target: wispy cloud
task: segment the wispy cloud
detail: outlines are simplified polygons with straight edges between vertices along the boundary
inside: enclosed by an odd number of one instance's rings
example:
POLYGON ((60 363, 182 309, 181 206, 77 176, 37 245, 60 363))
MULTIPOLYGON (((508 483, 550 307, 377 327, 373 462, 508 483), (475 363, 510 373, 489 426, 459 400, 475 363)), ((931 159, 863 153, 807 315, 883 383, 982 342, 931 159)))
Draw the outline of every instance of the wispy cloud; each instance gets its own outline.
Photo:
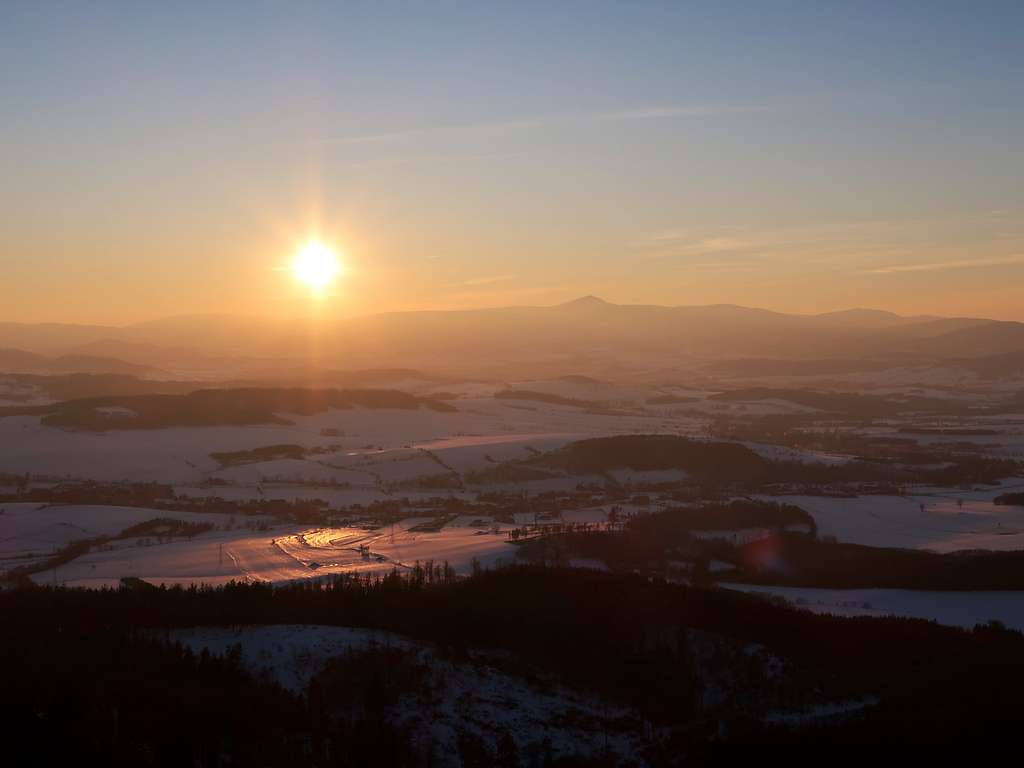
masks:
POLYGON ((448 133, 486 131, 519 130, 541 127, 551 120, 542 118, 500 121, 487 121, 443 124, 376 133, 350 135, 334 137, 331 142, 351 144, 362 144, 385 143, 421 138, 448 133))
POLYGON ((656 244, 675 243, 686 239, 693 236, 687 229, 672 229, 655 232, 645 235, 636 244, 637 248, 656 244))
POLYGON ((690 268, 692 262, 725 264, 741 260, 760 261, 774 270, 794 265, 822 273, 840 271, 849 274, 893 274, 991 267, 1024 263, 1024 254, 1011 256, 995 255, 1012 249, 1020 254, 1019 244, 1024 244, 1024 233, 995 231, 992 223, 1000 221, 988 211, 974 211, 952 216, 884 220, 836 221, 810 225, 765 229, 726 226, 709 230, 683 226, 647 232, 626 245, 646 261, 671 261, 690 268), (959 258, 966 243, 971 243, 978 255, 971 259, 959 258))
POLYGON ((1024 264, 1024 254, 1010 256, 974 259, 955 260, 918 264, 891 265, 865 270, 863 274, 891 274, 968 269, 1019 264, 1024 264))
POLYGON ((469 279, 456 284, 460 286, 468 287, 488 285, 514 280, 517 275, 509 274, 502 274, 504 275, 489 276, 469 279))
POLYGON ((652 106, 590 115, 594 119, 611 121, 644 120, 692 117, 708 117, 731 114, 756 112, 763 111, 763 107, 731 105, 709 105, 675 106, 652 106))
POLYGON ((753 244, 741 239, 726 237, 717 237, 715 238, 709 238, 701 241, 695 246, 699 250, 712 252, 729 251, 750 248, 753 244))
POLYGON ((718 235, 710 237, 697 237, 684 230, 668 230, 647 235, 632 245, 634 248, 640 250, 646 260, 658 260, 667 258, 688 257, 703 255, 713 255, 717 256, 752 252, 757 250, 759 243, 726 235, 718 235))
POLYGON ((763 111, 763 107, 732 105, 662 105, 631 108, 606 112, 572 113, 560 113, 505 120, 439 124, 430 126, 420 126, 382 132, 336 136, 327 140, 332 143, 353 144, 373 144, 405 141, 452 133, 495 132, 511 130, 527 130, 551 126, 606 121, 631 121, 709 117, 731 114, 763 111))

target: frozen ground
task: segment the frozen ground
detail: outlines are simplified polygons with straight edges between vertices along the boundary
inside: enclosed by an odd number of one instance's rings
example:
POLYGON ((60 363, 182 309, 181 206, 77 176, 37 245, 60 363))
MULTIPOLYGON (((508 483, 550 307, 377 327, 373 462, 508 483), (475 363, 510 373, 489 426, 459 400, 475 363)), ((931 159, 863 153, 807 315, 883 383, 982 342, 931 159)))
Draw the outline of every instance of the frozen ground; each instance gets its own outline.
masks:
MULTIPOLYGON (((437 566, 447 562, 459 574, 469 574, 476 559, 483 567, 494 567, 514 561, 517 550, 504 533, 511 525, 473 523, 480 518, 466 516, 435 531, 415 531, 414 526, 432 522, 434 518, 411 518, 374 530, 355 528, 310 528, 306 526, 284 526, 265 532, 238 529, 214 531, 186 540, 141 545, 132 540, 96 549, 56 568, 32 575, 36 583, 86 587, 116 586, 122 577, 136 577, 154 584, 226 583, 231 580, 285 582, 344 572, 384 574, 396 569, 405 571, 432 560, 437 566)), ((158 515, 146 514, 141 519, 150 519, 158 515)), ((201 519, 220 516, 196 515, 201 519)))
MULTIPOLYGON (((158 544, 142 545, 127 543, 123 546, 96 549, 56 568, 32 574, 35 583, 95 588, 118 585, 122 577, 136 577, 154 584, 181 585, 200 583, 215 585, 248 578, 272 581, 284 581, 295 577, 300 571, 293 561, 272 549, 271 533, 235 530, 211 532, 191 539, 158 544)), ((307 577, 313 574, 308 569, 303 573, 307 577)), ((294 527, 283 531, 298 532, 294 527)))
POLYGON ((516 555, 516 547, 510 543, 504 531, 512 526, 497 524, 481 528, 468 520, 463 525, 449 524, 438 531, 416 531, 414 526, 431 523, 432 518, 411 518, 376 530, 353 528, 311 529, 295 535, 278 538, 274 545, 304 569, 306 577, 313 568, 319 573, 344 572, 387 572, 393 569, 408 570, 418 562, 424 565, 428 560, 438 564, 446 562, 460 574, 470 573, 474 558, 486 568, 512 562, 516 555))
POLYGON ((1024 458, 1024 416, 1019 413, 977 415, 965 421, 929 418, 910 420, 892 420, 855 430, 859 433, 867 436, 912 439, 924 446, 946 446, 970 444, 977 453, 1016 459, 1024 458), (926 428, 931 430, 942 429, 949 430, 941 434, 926 434, 899 431, 910 427, 926 428), (996 433, 991 435, 956 434, 956 430, 990 430, 996 433))
POLYGON ((931 620, 943 624, 968 628, 994 620, 1000 621, 1010 628, 1024 631, 1024 591, 930 591, 895 589, 851 589, 847 590, 753 585, 733 583, 720 583, 722 587, 742 591, 780 597, 797 606, 818 613, 826 613, 842 616, 901 616, 931 620))
POLYGON ((314 675, 321 671, 329 660, 350 651, 377 646, 409 649, 416 645, 392 632, 371 629, 313 625, 271 625, 233 628, 217 627, 202 627, 174 630, 162 635, 167 641, 179 643, 198 653, 205 649, 214 655, 225 656, 234 645, 241 648, 241 662, 245 669, 257 677, 272 680, 294 693, 303 693, 314 675))
MULTIPOLYGON (((294 424, 92 432, 77 432, 42 426, 38 417, 0 417, 0 472, 115 481, 159 481, 171 484, 179 494, 230 499, 322 499, 335 509, 406 497, 413 508, 420 499, 442 496, 473 500, 477 491, 571 491, 584 482, 604 486, 606 477, 562 477, 481 487, 425 487, 423 478, 465 474, 556 449, 570 441, 593 436, 635 433, 705 434, 709 420, 726 406, 737 415, 755 415, 742 404, 706 400, 708 390, 674 390, 700 398, 697 402, 671 406, 640 406, 649 391, 573 377, 552 383, 528 382, 508 386, 547 391, 564 396, 626 404, 617 412, 590 412, 584 408, 492 398, 496 384, 472 388, 473 396, 454 400, 458 411, 345 409, 308 416, 285 415, 294 424), (223 467, 209 454, 278 445, 293 444, 318 451, 301 459, 280 459, 223 467)), ((137 576, 157 583, 222 582, 232 578, 283 581, 342 571, 384 572, 429 560, 449 562, 459 573, 470 571, 474 557, 486 566, 513 558, 516 550, 503 535, 472 524, 473 518, 455 521, 439 531, 413 531, 417 519, 404 520, 392 530, 328 529, 294 526, 266 532, 227 530, 217 515, 195 516, 219 528, 194 540, 144 547, 124 544, 91 553, 38 577, 41 581, 85 585, 116 583, 123 576, 137 576)), ((816 518, 820 535, 875 546, 922 548, 942 552, 970 549, 1024 550, 1024 509, 991 504, 1000 489, 979 493, 920 488, 907 497, 866 496, 851 499, 810 496, 769 497, 803 507, 816 518)), ((116 533, 132 524, 157 517, 193 518, 189 514, 118 508, 46 508, 12 504, 0 518, 0 565, 33 561, 74 540, 116 533)), ((990 449, 1009 453, 1024 448, 1024 422, 1019 414, 985 417, 1004 432, 988 442, 990 449)), ((840 463, 844 456, 749 443, 752 449, 771 459, 840 463)), ((678 482, 686 479, 682 472, 614 471, 621 482, 678 482)), ((607 510, 596 507, 563 512, 564 522, 604 521, 607 510)), ((759 407, 794 413, 790 404, 763 402, 759 407)), ((898 424, 868 428, 880 434, 892 434, 898 424)), ((519 515, 517 523, 533 522, 532 515, 519 515)), ((952 437, 956 440, 985 441, 984 437, 952 437)), ((914 436, 924 442, 946 437, 914 436)), ((886 373, 875 384, 887 387, 886 373)))
POLYGON ((94 432, 66 430, 42 425, 39 416, 0 417, 0 467, 4 472, 61 478, 82 478, 105 481, 156 481, 191 487, 214 475, 247 484, 267 478, 355 480, 345 470, 370 470, 393 482, 445 470, 425 453, 429 451, 459 472, 482 468, 495 461, 532 456, 532 450, 549 450, 579 437, 612 434, 654 432, 694 433, 704 422, 688 417, 636 414, 617 415, 591 414, 577 408, 539 403, 522 404, 488 398, 457 400, 458 412, 448 413, 421 408, 416 410, 352 408, 307 416, 283 414, 293 424, 94 432), (311 456, 302 462, 265 462, 224 469, 209 454, 244 450, 280 444, 296 444, 306 448, 338 446, 338 452, 311 456), (407 454, 415 457, 408 466, 401 461, 407 454), (322 434, 326 429, 339 434, 322 434))
POLYGON ((265 521, 266 518, 247 517, 235 519, 228 514, 182 512, 141 508, 97 505, 53 505, 37 503, 0 503, 0 573, 14 566, 30 564, 44 559, 58 549, 74 541, 118 534, 130 526, 158 518, 168 518, 195 523, 209 523, 219 528, 236 523, 265 521))
POLYGON ((799 506, 811 514, 817 523, 819 536, 834 536, 838 541, 872 546, 923 549, 941 552, 975 549, 1002 550, 1024 549, 1024 508, 992 504, 991 499, 1003 490, 979 493, 942 491, 943 495, 882 496, 868 495, 851 498, 839 498, 820 496, 774 496, 761 498, 799 506))

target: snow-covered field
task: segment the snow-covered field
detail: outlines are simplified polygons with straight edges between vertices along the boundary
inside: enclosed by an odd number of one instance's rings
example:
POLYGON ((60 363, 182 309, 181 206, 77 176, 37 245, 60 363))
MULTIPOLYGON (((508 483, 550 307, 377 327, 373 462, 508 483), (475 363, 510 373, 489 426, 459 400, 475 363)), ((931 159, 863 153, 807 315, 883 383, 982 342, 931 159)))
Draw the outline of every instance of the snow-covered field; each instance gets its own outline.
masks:
POLYGON ((197 653, 205 649, 214 655, 225 656, 234 645, 241 648, 241 663, 246 670, 258 677, 272 680, 294 693, 303 693, 313 676, 322 670, 329 660, 350 651, 357 651, 376 646, 408 649, 416 646, 413 642, 393 633, 374 629, 312 625, 271 625, 234 628, 218 627, 202 627, 174 630, 162 635, 167 641, 179 643, 197 653))
POLYGON ((948 552, 973 549, 1008 550, 1024 549, 1024 508, 992 504, 991 499, 1001 491, 955 494, 947 490, 941 495, 880 496, 868 495, 851 498, 838 498, 819 496, 778 496, 761 498, 799 506, 812 515, 817 523, 819 536, 834 536, 838 541, 872 546, 923 549, 939 552, 948 552))
POLYGON ((946 446, 970 444, 976 452, 1006 458, 1024 459, 1024 415, 1016 413, 978 415, 965 422, 939 419, 925 419, 910 423, 898 420, 858 429, 859 433, 867 436, 912 439, 923 446, 946 446), (930 429, 945 429, 950 431, 939 434, 924 434, 911 431, 901 433, 900 428, 919 427, 930 429), (984 435, 956 434, 957 429, 991 430, 997 434, 984 435))
MULTIPOLYGON (((432 560, 437 566, 447 562, 458 574, 470 573, 475 559, 485 568, 513 562, 517 551, 504 532, 512 526, 492 523, 489 519, 467 516, 453 521, 437 531, 412 531, 416 525, 432 522, 433 518, 411 518, 374 530, 355 528, 310 528, 306 526, 283 526, 263 533, 241 528, 208 532, 188 540, 141 544, 133 540, 98 548, 63 565, 32 575, 36 583, 86 587, 116 586, 122 577, 136 577, 154 584, 221 584, 231 580, 283 582, 345 572, 384 574, 396 569, 405 571, 432 560)), ((134 522, 161 517, 185 517, 184 513, 155 513, 142 510, 135 520, 129 513, 117 518, 119 508, 94 508, 98 516, 104 509, 113 510, 116 521, 95 529, 103 534, 121 531, 125 519, 134 522)), ((212 517, 225 526, 229 516, 195 514, 187 517, 207 521, 212 517)), ((71 535, 64 541, 87 538, 71 535)), ((238 519, 239 525, 251 518, 238 519)))
POLYGON ((828 589, 753 585, 733 583, 720 583, 723 588, 780 597, 798 607, 818 613, 826 613, 841 616, 901 616, 936 621, 937 623, 968 628, 994 620, 1000 621, 1010 628, 1024 631, 1024 591, 931 591, 896 589, 828 589))
POLYGON ((208 523, 222 528, 234 523, 266 521, 266 518, 248 517, 237 521, 227 514, 185 512, 129 507, 94 505, 54 505, 35 503, 0 503, 0 572, 15 566, 30 564, 46 558, 56 550, 74 541, 116 535, 130 526, 158 518, 170 518, 192 523, 208 523))
MULTIPOLYGON (((272 548, 270 534, 241 530, 211 532, 191 539, 146 545, 127 543, 123 546, 96 549, 56 568, 32 574, 35 583, 96 588, 118 585, 123 577, 136 577, 154 584, 168 585, 202 583, 214 585, 250 578, 273 581, 284 581, 296 577, 300 570, 293 560, 272 548)), ((297 532, 295 527, 282 530, 297 532)), ((303 575, 314 575, 307 569, 303 575)))
POLYGON ((503 532, 512 526, 497 524, 484 526, 474 525, 470 519, 460 525, 450 523, 438 531, 415 531, 415 526, 430 522, 432 518, 411 518, 392 525, 373 530, 350 528, 314 529, 276 539, 275 546, 306 569, 304 576, 312 569, 320 573, 347 572, 387 572, 395 568, 406 570, 431 560, 438 564, 446 562, 459 573, 469 573, 474 558, 486 568, 514 561, 516 550, 503 532))
POLYGON ((457 401, 458 412, 351 408, 307 416, 282 413, 293 424, 99 431, 76 431, 44 426, 38 416, 0 417, 0 468, 4 472, 61 478, 80 478, 105 481, 155 481, 191 487, 214 475, 244 484, 282 476, 292 479, 336 477, 340 481, 354 480, 344 470, 369 469, 390 482, 445 470, 425 452, 429 451, 459 472, 486 467, 493 462, 530 456, 531 450, 549 450, 579 437, 640 432, 695 432, 703 423, 687 417, 590 414, 576 408, 539 403, 524 405, 488 398, 457 401), (339 450, 293 462, 270 461, 223 469, 209 454, 244 450, 280 444, 296 444, 308 449, 337 446, 339 450), (408 464, 403 460, 406 455, 414 455, 408 464), (337 473, 325 465, 342 468, 337 473))
MULTIPOLYGON (((486 387, 454 402, 459 411, 346 409, 305 416, 283 414, 292 424, 95 432, 73 431, 43 426, 37 416, 0 417, 0 473, 109 481, 157 481, 171 484, 180 495, 249 499, 322 499, 335 509, 405 498, 413 507, 422 499, 443 495, 472 501, 479 490, 574 491, 581 482, 604 486, 606 477, 561 477, 481 487, 457 487, 459 478, 505 461, 525 459, 584 437, 633 433, 700 434, 708 421, 693 411, 715 412, 723 403, 704 399, 680 408, 641 408, 642 390, 573 378, 543 389, 565 396, 616 402, 635 397, 637 406, 610 413, 539 402, 494 399, 486 387), (210 454, 248 450, 289 443, 316 450, 306 456, 223 466, 210 454), (436 483, 432 491, 422 480, 451 474, 451 484, 436 483)), ((220 582, 235 578, 282 581, 344 571, 381 572, 431 560, 467 573, 475 558, 485 566, 513 559, 515 552, 499 524, 497 534, 473 525, 473 518, 455 521, 436 532, 411 530, 418 521, 411 518, 396 525, 395 530, 325 529, 295 526, 264 532, 227 530, 223 516, 105 507, 50 507, 10 504, 0 518, 0 568, 41 559, 71 541, 114 534, 133 524, 161 516, 215 523, 218 529, 191 540, 148 546, 121 544, 83 556, 36 578, 48 582, 88 585, 115 583, 123 576, 137 576, 157 583, 220 582)), ((820 535, 873 546, 921 548, 941 552, 969 549, 1024 550, 1024 508, 993 505, 990 500, 1002 489, 977 493, 920 488, 914 496, 841 498, 781 495, 770 500, 796 504, 815 516, 820 535)), ((840 463, 847 457, 751 443, 750 448, 771 459, 840 463)), ((686 479, 682 472, 614 471, 619 482, 678 482, 686 479)), ((561 517, 566 523, 606 520, 607 510, 596 506, 592 509, 566 510, 561 517)), ((1021 424, 1007 417, 1000 422, 1019 433, 1021 424)), ((520 515, 517 523, 532 522, 532 515, 520 515)))

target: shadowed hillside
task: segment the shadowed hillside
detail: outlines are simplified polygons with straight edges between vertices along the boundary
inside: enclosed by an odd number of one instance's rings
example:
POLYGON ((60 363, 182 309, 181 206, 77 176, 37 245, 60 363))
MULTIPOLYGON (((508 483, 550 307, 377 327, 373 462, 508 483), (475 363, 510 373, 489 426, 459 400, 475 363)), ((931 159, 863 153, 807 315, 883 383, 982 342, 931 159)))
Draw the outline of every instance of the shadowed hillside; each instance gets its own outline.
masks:
POLYGON ((446 403, 389 390, 339 390, 249 388, 239 389, 200 390, 183 395, 150 394, 86 398, 33 407, 0 409, 0 415, 41 414, 45 425, 74 429, 102 431, 113 429, 148 429, 181 426, 202 426, 289 423, 281 414, 316 414, 331 408, 346 409, 355 407, 413 409, 424 407, 439 411, 455 411, 454 407, 446 403))

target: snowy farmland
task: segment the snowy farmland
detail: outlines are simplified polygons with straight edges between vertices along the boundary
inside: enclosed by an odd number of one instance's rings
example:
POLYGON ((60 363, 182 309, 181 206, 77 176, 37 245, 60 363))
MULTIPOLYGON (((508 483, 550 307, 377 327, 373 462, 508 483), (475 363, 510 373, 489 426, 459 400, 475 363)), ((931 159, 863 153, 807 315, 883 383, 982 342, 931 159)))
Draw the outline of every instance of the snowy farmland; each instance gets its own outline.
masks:
MULTIPOLYGON (((233 525, 235 521, 231 515, 213 513, 173 512, 135 507, 91 505, 57 505, 33 503, 7 503, 0 506, 0 572, 19 565, 31 564, 44 559, 58 549, 76 541, 104 536, 114 536, 130 526, 160 518, 169 518, 189 523, 206 523, 222 528, 233 525)), ((250 523, 266 522, 267 518, 251 517, 245 520, 250 523)))
MULTIPOLYGON (((277 522, 270 530, 241 529, 225 515, 116 507, 59 507, 11 504, 0 518, 0 569, 40 562, 68 543, 116 534, 132 525, 159 517, 214 524, 214 529, 188 540, 150 541, 118 540, 33 576, 38 582, 86 586, 116 585, 123 576, 159 583, 223 583, 232 579, 283 582, 343 572, 380 573, 408 569, 418 562, 448 563, 459 573, 470 573, 475 561, 486 567, 513 561, 518 548, 508 540, 509 523, 496 523, 486 515, 493 507, 445 521, 414 517, 440 497, 458 510, 477 503, 481 494, 589 493, 611 484, 680 485, 691 480, 684 471, 612 469, 603 474, 543 477, 476 485, 470 476, 510 461, 524 461, 586 437, 628 434, 672 433, 705 439, 706 417, 729 403, 707 399, 707 391, 684 390, 697 399, 672 408, 643 408, 641 390, 615 390, 601 383, 558 382, 542 387, 531 381, 529 388, 569 397, 602 399, 622 404, 611 409, 493 398, 485 387, 471 397, 458 398, 453 413, 426 409, 335 409, 312 415, 279 414, 292 423, 92 432, 44 426, 38 416, 0 417, 0 471, 12 477, 32 473, 31 484, 37 490, 64 479, 169 484, 187 508, 196 498, 219 498, 226 502, 320 500, 329 515, 314 518, 319 525, 277 522), (400 510, 374 523, 365 508, 376 503, 400 510)), ((760 497, 799 506, 815 517, 819 535, 871 546, 916 548, 942 552, 975 549, 1024 551, 1024 508, 994 505, 991 499, 1012 486, 978 492, 917 488, 916 495, 845 498, 809 495, 760 497)), ((847 455, 747 441, 743 444, 766 459, 829 465, 845 464, 847 455)), ((599 497, 545 512, 563 523, 595 523, 608 519, 599 497)), ((514 506, 501 517, 518 525, 534 522, 535 516, 514 506)), ((655 492, 647 511, 669 504, 655 492)), ((743 532, 725 532, 721 535, 736 542, 743 532)), ((623 512, 638 511, 619 499, 623 512)))
POLYGON ((485 568, 513 562, 517 551, 504 532, 512 526, 470 516, 453 520, 438 530, 415 530, 434 518, 410 518, 377 529, 282 526, 261 533, 237 527, 222 529, 231 523, 230 516, 109 507, 56 508, 33 521, 33 509, 19 510, 22 526, 2 551, 11 563, 22 564, 25 546, 47 547, 40 555, 49 555, 56 546, 93 535, 112 534, 133 523, 165 517, 217 523, 222 528, 184 540, 139 543, 133 539, 97 547, 71 561, 32 575, 36 583, 84 587, 116 586, 124 576, 138 578, 153 584, 222 584, 232 580, 262 581, 277 583, 347 572, 382 574, 395 570, 406 571, 432 560, 437 566, 446 562, 459 574, 469 574, 475 561, 485 568), (91 528, 68 528, 67 519, 90 523, 91 528))
POLYGON ((193 487, 214 476, 244 484, 269 479, 360 481, 352 471, 377 473, 383 480, 398 481, 446 470, 428 455, 432 454, 459 472, 482 468, 494 462, 529 456, 532 450, 550 450, 580 437, 610 434, 661 432, 689 433, 698 430, 701 422, 640 414, 615 415, 591 414, 575 408, 541 403, 515 408, 505 401, 485 398, 459 401, 456 413, 423 409, 335 409, 313 415, 280 414, 291 423, 238 426, 181 427, 145 430, 77 431, 43 425, 39 416, 0 417, 0 472, 103 481, 160 482, 193 487), (295 462, 276 460, 226 468, 210 455, 284 444, 326 451, 295 462))
POLYGON ((801 507, 813 516, 817 524, 819 536, 832 536, 841 542, 883 547, 925 549, 941 553, 973 549, 996 550, 1024 550, 1024 508, 993 504, 991 499, 1005 490, 1000 488, 992 491, 899 496, 868 495, 849 498, 839 498, 823 496, 789 496, 759 497, 801 507))

